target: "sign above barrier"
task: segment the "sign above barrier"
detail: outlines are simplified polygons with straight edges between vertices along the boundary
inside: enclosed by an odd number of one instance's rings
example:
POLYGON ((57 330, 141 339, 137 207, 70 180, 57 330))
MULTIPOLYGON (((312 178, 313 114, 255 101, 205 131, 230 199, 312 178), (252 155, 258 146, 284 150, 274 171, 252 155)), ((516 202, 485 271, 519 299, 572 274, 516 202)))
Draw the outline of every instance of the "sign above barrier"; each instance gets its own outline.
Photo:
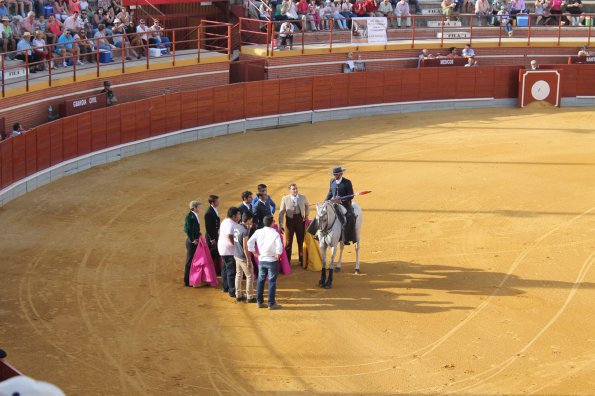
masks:
POLYGON ((438 32, 437 34, 437 38, 453 39, 468 38, 471 36, 468 32, 449 32, 441 33, 443 32, 438 32))
POLYGON ((458 57, 460 58, 431 58, 422 60, 422 67, 433 67, 456 66, 465 66, 468 62, 467 58, 458 57))
POLYGON ((570 64, 585 64, 583 63, 594 64, 595 62, 595 56, 573 56, 569 57, 568 62, 570 64))
POLYGON ((458 21, 428 21, 427 23, 427 27, 434 28, 439 28, 443 26, 446 27, 462 27, 462 22, 458 21))
POLYGON ((519 93, 518 97, 519 103, 519 107, 524 107, 535 101, 545 101, 555 106, 559 106, 560 102, 560 72, 557 70, 519 70, 519 93))
POLYGON ((442 14, 442 10, 439 8, 429 8, 427 9, 422 9, 422 15, 440 15, 442 14))
MULTIPOLYGON (((22 77, 26 77, 26 72, 25 68, 18 68, 16 69, 5 70, 4 73, 4 80, 5 80, 22 77)), ((2 76, 0 73, 0 81, 2 80, 2 76)))
POLYGON ((107 93, 101 93, 94 95, 77 99, 64 101, 64 103, 60 105, 60 112, 61 116, 68 116, 106 107, 107 105, 107 93))

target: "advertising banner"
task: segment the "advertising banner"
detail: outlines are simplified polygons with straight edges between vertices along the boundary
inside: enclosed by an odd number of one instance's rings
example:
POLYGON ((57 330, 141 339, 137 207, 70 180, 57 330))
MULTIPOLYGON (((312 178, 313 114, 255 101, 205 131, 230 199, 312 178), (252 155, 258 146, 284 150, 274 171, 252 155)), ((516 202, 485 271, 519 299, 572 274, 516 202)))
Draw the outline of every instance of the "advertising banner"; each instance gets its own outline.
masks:
POLYGON ((352 18, 351 43, 360 45, 365 44, 387 44, 387 17, 367 17, 365 18, 352 18))

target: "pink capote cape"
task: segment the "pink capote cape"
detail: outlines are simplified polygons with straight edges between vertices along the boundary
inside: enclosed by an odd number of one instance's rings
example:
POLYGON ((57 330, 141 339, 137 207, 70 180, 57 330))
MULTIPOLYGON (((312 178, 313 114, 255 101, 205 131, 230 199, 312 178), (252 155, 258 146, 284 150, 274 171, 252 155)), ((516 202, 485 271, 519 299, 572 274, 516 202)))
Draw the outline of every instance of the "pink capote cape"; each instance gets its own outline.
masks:
POLYGON ((214 264, 207 244, 202 234, 199 239, 199 243, 192 261, 189 279, 190 286, 198 286, 204 283, 208 283, 209 285, 214 287, 218 285, 218 282, 214 264))
MULTIPOLYGON (((291 269, 290 265, 285 249, 282 249, 282 254, 280 259, 279 268, 279 272, 282 274, 287 275, 291 273, 291 269)), ((279 230, 278 226, 274 223, 273 227, 279 234, 281 238, 282 243, 283 245, 283 236, 279 230)), ((257 257, 253 255, 253 262, 257 264, 259 262, 257 257)), ((256 247, 256 248, 258 252, 258 247, 256 247)))

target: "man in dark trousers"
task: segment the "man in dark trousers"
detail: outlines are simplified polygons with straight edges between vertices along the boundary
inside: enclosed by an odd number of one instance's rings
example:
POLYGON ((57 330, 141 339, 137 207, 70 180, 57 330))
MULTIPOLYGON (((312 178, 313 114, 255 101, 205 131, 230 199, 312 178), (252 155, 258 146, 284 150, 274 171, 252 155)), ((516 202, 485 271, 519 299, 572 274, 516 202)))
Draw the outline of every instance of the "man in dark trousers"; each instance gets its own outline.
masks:
POLYGON ((187 252, 184 276, 184 286, 190 287, 189 280, 189 274, 193 258, 196 251, 201 233, 200 232, 199 212, 201 203, 197 200, 195 200, 190 202, 189 206, 190 210, 186 217, 184 225, 184 231, 187 237, 186 240, 186 248, 187 252))
POLYGON ((244 213, 249 212, 252 214, 252 207, 253 193, 250 191, 244 191, 241 196, 242 200, 242 202, 238 207, 242 216, 243 216, 244 213))
POLYGON ((355 227, 355 215, 351 204, 354 192, 351 181, 343 177, 343 173, 347 170, 339 165, 331 170, 333 177, 330 181, 330 186, 329 191, 326 197, 326 200, 333 200, 337 197, 343 197, 348 196, 348 198, 342 199, 339 202, 347 209, 346 220, 343 229, 343 241, 347 246, 351 242, 356 242, 355 227))
POLYGON ((252 210, 254 215, 253 222, 254 225, 253 230, 260 229, 264 227, 264 218, 271 215, 271 208, 268 202, 268 196, 266 192, 261 190, 257 194, 258 199, 253 206, 252 210))
MULTIPOLYGON (((210 195, 208 199, 210 206, 205 213, 204 217, 205 221, 207 243, 218 275, 220 275, 221 268, 220 265, 220 257, 218 251, 217 243, 219 236, 220 220, 218 212, 219 201, 219 197, 215 195, 210 195)), ((224 291, 228 293, 228 290, 224 291)))

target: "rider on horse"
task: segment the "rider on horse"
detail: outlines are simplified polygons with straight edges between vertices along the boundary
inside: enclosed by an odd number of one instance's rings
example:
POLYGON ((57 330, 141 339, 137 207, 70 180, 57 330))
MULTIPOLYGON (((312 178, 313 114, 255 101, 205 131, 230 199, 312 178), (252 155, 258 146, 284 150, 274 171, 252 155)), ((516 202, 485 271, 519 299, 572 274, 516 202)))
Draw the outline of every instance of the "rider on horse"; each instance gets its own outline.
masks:
POLYGON ((355 227, 355 216, 352 205, 352 200, 354 193, 351 181, 343 177, 343 173, 347 170, 339 165, 331 170, 333 177, 330 181, 330 186, 329 191, 326 197, 326 200, 336 200, 337 197, 346 197, 336 201, 339 202, 344 206, 347 211, 346 218, 344 222, 342 239, 346 246, 353 242, 357 242, 355 227))

